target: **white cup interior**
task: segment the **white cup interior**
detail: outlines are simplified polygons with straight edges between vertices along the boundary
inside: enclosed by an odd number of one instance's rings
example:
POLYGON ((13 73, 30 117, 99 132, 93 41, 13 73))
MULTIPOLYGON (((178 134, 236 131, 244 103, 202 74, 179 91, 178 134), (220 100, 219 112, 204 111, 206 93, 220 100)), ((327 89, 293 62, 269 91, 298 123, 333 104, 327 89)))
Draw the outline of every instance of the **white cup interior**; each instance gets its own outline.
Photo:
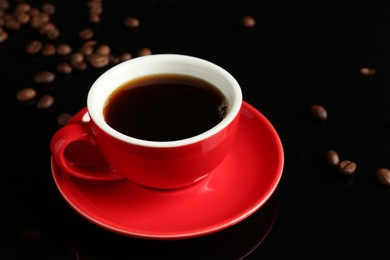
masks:
POLYGON ((116 138, 123 141, 144 146, 159 147, 172 147, 190 144, 204 139, 216 133, 226 127, 236 116, 239 112, 242 101, 242 93, 239 85, 232 75, 218 65, 202 59, 186 55, 170 54, 155 54, 136 58, 123 62, 111 68, 101 75, 93 84, 88 94, 87 103, 89 114, 93 121, 102 129, 107 133, 116 138), (230 106, 229 110, 225 118, 218 124, 214 127, 203 133, 189 138, 173 141, 148 141, 130 137, 123 134, 110 127, 104 120, 103 111, 107 99, 114 90, 130 80, 137 78, 156 74, 181 74, 196 77, 207 81, 218 88, 224 94, 228 101, 230 106))

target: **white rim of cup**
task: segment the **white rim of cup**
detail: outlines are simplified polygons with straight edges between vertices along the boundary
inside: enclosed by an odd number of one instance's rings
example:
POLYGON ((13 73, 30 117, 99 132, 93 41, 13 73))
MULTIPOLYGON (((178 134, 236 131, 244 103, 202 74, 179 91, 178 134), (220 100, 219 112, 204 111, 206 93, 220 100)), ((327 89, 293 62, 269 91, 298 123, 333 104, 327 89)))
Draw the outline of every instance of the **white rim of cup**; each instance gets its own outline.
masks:
MULTIPOLYGON (((93 84, 89 91, 87 99, 87 104, 89 115, 96 125, 108 134, 115 138, 125 142, 147 147, 164 148, 169 148, 183 146, 195 143, 206 139, 214 135, 222 130, 232 122, 240 111, 242 103, 242 91, 236 79, 231 74, 221 67, 209 61, 199 58, 191 56, 179 54, 154 54, 152 55, 138 57, 125 61, 109 69, 100 76, 93 84), (180 62, 194 69, 197 65, 210 72, 217 73, 230 85, 230 90, 232 97, 229 111, 224 119, 212 128, 200 134, 188 138, 171 141, 152 141, 140 139, 128 136, 114 129, 107 124, 104 119, 102 107, 104 104, 108 95, 100 94, 102 92, 112 93, 112 91, 127 81, 133 79, 133 77, 126 80, 120 80, 118 83, 112 82, 116 75, 131 67, 150 62, 161 62, 165 60, 180 62), (107 87, 106 82, 110 82, 110 87, 104 91, 102 90, 107 87)), ((167 74, 168 72, 160 72, 156 73, 150 73, 150 75, 155 74, 167 74)), ((181 73, 169 72, 176 75, 181 73)))

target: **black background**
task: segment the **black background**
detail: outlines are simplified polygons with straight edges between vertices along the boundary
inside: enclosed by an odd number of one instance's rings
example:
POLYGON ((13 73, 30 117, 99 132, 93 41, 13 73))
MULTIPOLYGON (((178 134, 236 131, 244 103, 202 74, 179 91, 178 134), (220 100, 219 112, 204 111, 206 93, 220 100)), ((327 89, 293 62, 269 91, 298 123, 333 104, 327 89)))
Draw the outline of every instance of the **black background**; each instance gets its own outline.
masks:
MULTIPOLYGON (((46 87, 33 84, 33 75, 42 70, 55 70, 59 57, 28 56, 24 51, 26 43, 33 39, 49 41, 27 26, 17 31, 9 32, 9 39, 0 45, 1 135, 2 165, 0 187, 1 224, 0 247, 0 259, 137 259, 167 257, 171 259, 209 258, 218 259, 279 259, 284 256, 296 259, 384 259, 390 258, 390 190, 380 185, 373 175, 378 167, 390 167, 390 65, 390 8, 381 1, 314 1, 278 0, 212 1, 148 0, 144 1, 103 1, 102 21, 99 25, 89 24, 86 1, 55 1, 56 11, 52 18, 62 33, 54 43, 68 43, 76 47, 82 43, 77 34, 81 29, 92 28, 99 43, 110 45, 113 53, 130 52, 135 58, 139 49, 147 47, 155 53, 174 53, 191 55, 203 58, 222 66, 234 76, 242 87, 244 100, 253 105, 269 119, 279 133, 285 151, 285 165, 282 178, 276 191, 267 204, 247 220, 228 230, 206 237, 181 241, 150 241, 119 236, 99 228, 85 220, 71 209, 61 197, 51 177, 49 144, 52 134, 61 127, 55 119, 64 112, 74 114, 86 105, 85 101, 89 88, 95 79, 109 67, 98 69, 90 67, 85 71, 76 71, 70 76, 58 75, 54 83, 46 87), (329 149, 336 149, 341 158, 356 162, 357 170, 352 176, 342 176, 324 162, 324 153, 329 149), (54 95, 56 102, 49 110, 36 109, 36 99, 26 103, 17 102, 16 91, 30 86, 37 90, 37 97, 47 94, 54 95), (312 104, 322 104, 330 115, 324 123, 309 117, 308 110, 312 104), (132 15, 138 17, 142 23, 136 31, 123 26, 123 18, 132 15), (248 29, 239 24, 243 15, 252 15, 256 20, 255 28, 248 29), (376 74, 370 78, 359 75, 359 68, 367 66, 375 68, 376 74)), ((32 6, 40 7, 45 1, 28 1, 32 6)), ((11 1, 10 11, 17 1, 11 1)))

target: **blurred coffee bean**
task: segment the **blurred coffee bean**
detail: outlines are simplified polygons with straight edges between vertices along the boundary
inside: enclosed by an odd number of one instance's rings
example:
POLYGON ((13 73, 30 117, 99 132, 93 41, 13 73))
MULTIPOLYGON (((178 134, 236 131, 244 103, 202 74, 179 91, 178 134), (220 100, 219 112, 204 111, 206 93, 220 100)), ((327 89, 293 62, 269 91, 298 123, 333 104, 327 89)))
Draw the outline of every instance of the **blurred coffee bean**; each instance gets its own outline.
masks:
POLYGON ((375 69, 367 67, 364 67, 360 69, 360 73, 364 76, 373 76, 375 73, 376 72, 375 69))
POLYGON ((71 64, 75 63, 79 63, 84 62, 84 56, 79 52, 74 52, 76 53, 72 53, 70 57, 71 64))
POLYGON ((326 109, 323 106, 319 105, 314 105, 310 107, 310 111, 309 111, 311 116, 316 119, 323 121, 327 119, 328 118, 328 114, 326 109))
POLYGON ((92 29, 87 28, 82 30, 81 30, 78 35, 79 35, 79 38, 83 40, 89 40, 93 38, 94 34, 94 31, 93 33, 92 29))
POLYGON ((355 172, 357 167, 355 163, 348 160, 344 160, 339 163, 338 168, 339 172, 346 175, 350 175, 354 173, 355 172))
POLYGON ((55 79, 55 74, 53 72, 49 71, 42 71, 38 73, 34 76, 34 82, 40 84, 45 84, 53 82, 55 79))
POLYGON ((42 55, 46 57, 55 55, 56 53, 56 46, 54 44, 48 43, 49 44, 45 44, 42 49, 42 55))
POLYGON ((54 103, 54 97, 52 95, 46 94, 39 98, 37 102, 37 108, 40 109, 47 109, 51 107, 54 103))
POLYGON ((40 13, 35 16, 33 16, 30 22, 30 26, 37 29, 44 25, 44 24, 49 22, 50 20, 50 18, 48 14, 39 12, 40 13))
POLYGON ((248 16, 243 16, 241 20, 241 24, 245 27, 250 28, 255 27, 256 23, 256 20, 251 16, 246 15, 248 16))
POLYGON ((9 1, 7 0, 0 0, 0 9, 5 10, 9 8, 9 1))
POLYGON ((143 48, 138 51, 138 56, 144 56, 151 55, 152 53, 151 49, 147 48, 143 48))
POLYGON ((325 157, 327 164, 331 165, 332 166, 337 166, 339 163, 340 162, 338 153, 337 152, 333 150, 330 150, 326 152, 326 156, 325 157))
POLYGON ((102 55, 109 55, 111 51, 110 47, 107 45, 101 45, 97 47, 95 52, 102 55))
POLYGON ((16 97, 17 100, 23 102, 31 100, 36 97, 36 91, 32 88, 25 88, 18 91, 16 97))
POLYGON ((1 28, 0 29, 0 43, 1 43, 5 42, 8 38, 8 33, 1 28))
POLYGON ((90 59, 90 63, 93 67, 98 68, 102 68, 108 65, 110 61, 109 56, 103 55, 96 53, 95 53, 91 55, 90 59))
POLYGON ((139 27, 140 23, 139 19, 135 17, 126 17, 124 21, 124 25, 129 28, 133 28, 132 29, 139 27))
POLYGON ((130 60, 132 57, 133 56, 129 53, 125 52, 126 53, 123 53, 119 56, 120 62, 127 61, 125 60, 130 60))
POLYGON ((42 42, 38 40, 35 40, 28 42, 25 48, 25 52, 28 54, 35 54, 41 51, 42 47, 42 42))
POLYGON ((17 15, 16 13, 16 18, 19 23, 22 24, 26 24, 30 22, 30 15, 26 13, 18 13, 17 15))
POLYGON ((89 56, 94 53, 94 49, 93 46, 87 45, 85 45, 85 44, 81 46, 79 50, 80 53, 85 57, 89 56))
POLYGON ((380 168, 376 171, 375 175, 378 181, 383 185, 387 187, 390 187, 390 170, 386 168, 380 168))
POLYGON ((41 8, 43 12, 49 15, 53 15, 55 13, 56 9, 54 5, 50 3, 45 3, 41 6, 43 7, 41 8))
POLYGON ((81 62, 75 61, 71 61, 71 65, 74 69, 82 71, 82 70, 86 70, 88 66, 86 62, 82 61, 81 62))
POLYGON ((30 11, 31 7, 29 3, 25 2, 20 2, 16 5, 15 12, 16 13, 26 13, 30 11))
POLYGON ((62 56, 66 56, 70 54, 72 51, 71 45, 67 44, 61 43, 63 44, 58 45, 57 50, 58 55, 62 56))
POLYGON ((62 113, 58 115, 57 118, 57 122, 58 124, 64 126, 62 125, 66 125, 66 124, 72 117, 72 115, 68 113, 62 113))
POLYGON ((71 65, 69 63, 65 62, 62 62, 57 65, 57 71, 63 74, 71 74, 73 70, 71 65))
POLYGON ((13 16, 6 16, 5 23, 4 25, 7 29, 15 31, 20 29, 21 27, 21 23, 13 16))

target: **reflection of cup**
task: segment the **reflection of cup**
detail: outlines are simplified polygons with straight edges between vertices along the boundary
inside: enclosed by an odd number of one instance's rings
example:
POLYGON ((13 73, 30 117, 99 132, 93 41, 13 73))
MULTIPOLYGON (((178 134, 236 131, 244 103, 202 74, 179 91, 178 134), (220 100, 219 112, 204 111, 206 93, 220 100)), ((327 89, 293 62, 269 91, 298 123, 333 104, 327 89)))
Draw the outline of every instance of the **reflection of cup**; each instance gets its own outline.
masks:
MULTIPOLYGON (((236 134, 242 100, 242 94, 238 83, 228 72, 213 63, 197 58, 183 55, 167 54, 161 54, 136 58, 122 63, 112 68, 99 77, 92 86, 88 94, 87 107, 91 120, 80 123, 72 123, 65 126, 55 133, 51 142, 51 152, 56 164, 66 173, 82 178, 93 180, 112 180, 125 178, 148 187, 164 189, 183 187, 201 180, 217 167, 227 154, 236 134), (158 82, 158 75, 173 75, 181 77, 192 77, 210 84, 223 94, 223 102, 215 108, 218 114, 223 106, 223 118, 216 124, 198 133, 172 140, 146 140, 126 135, 110 126, 106 121, 104 109, 110 105, 110 96, 126 83, 135 81, 143 83, 149 77, 156 77, 158 82), (95 171, 86 171, 71 161, 67 155, 67 148, 78 142, 84 142, 88 143, 98 150, 103 156, 102 160, 96 163, 95 171), (102 161, 107 161, 101 167, 102 161)), ((194 114, 190 121, 199 120, 200 116, 194 114)), ((152 131, 160 131, 160 127, 150 127, 152 131)), ((205 102, 195 102, 204 107, 205 102)), ((138 116, 144 116, 141 112, 138 116)))
POLYGON ((250 216, 242 221, 224 230, 204 236, 193 238, 178 240, 155 240, 135 238, 121 235, 102 229, 86 220, 80 216, 65 204, 61 208, 61 214, 66 240, 72 259, 173 259, 244 259, 258 249, 271 231, 273 226, 277 219, 280 201, 278 192, 276 190, 264 205, 250 216))

